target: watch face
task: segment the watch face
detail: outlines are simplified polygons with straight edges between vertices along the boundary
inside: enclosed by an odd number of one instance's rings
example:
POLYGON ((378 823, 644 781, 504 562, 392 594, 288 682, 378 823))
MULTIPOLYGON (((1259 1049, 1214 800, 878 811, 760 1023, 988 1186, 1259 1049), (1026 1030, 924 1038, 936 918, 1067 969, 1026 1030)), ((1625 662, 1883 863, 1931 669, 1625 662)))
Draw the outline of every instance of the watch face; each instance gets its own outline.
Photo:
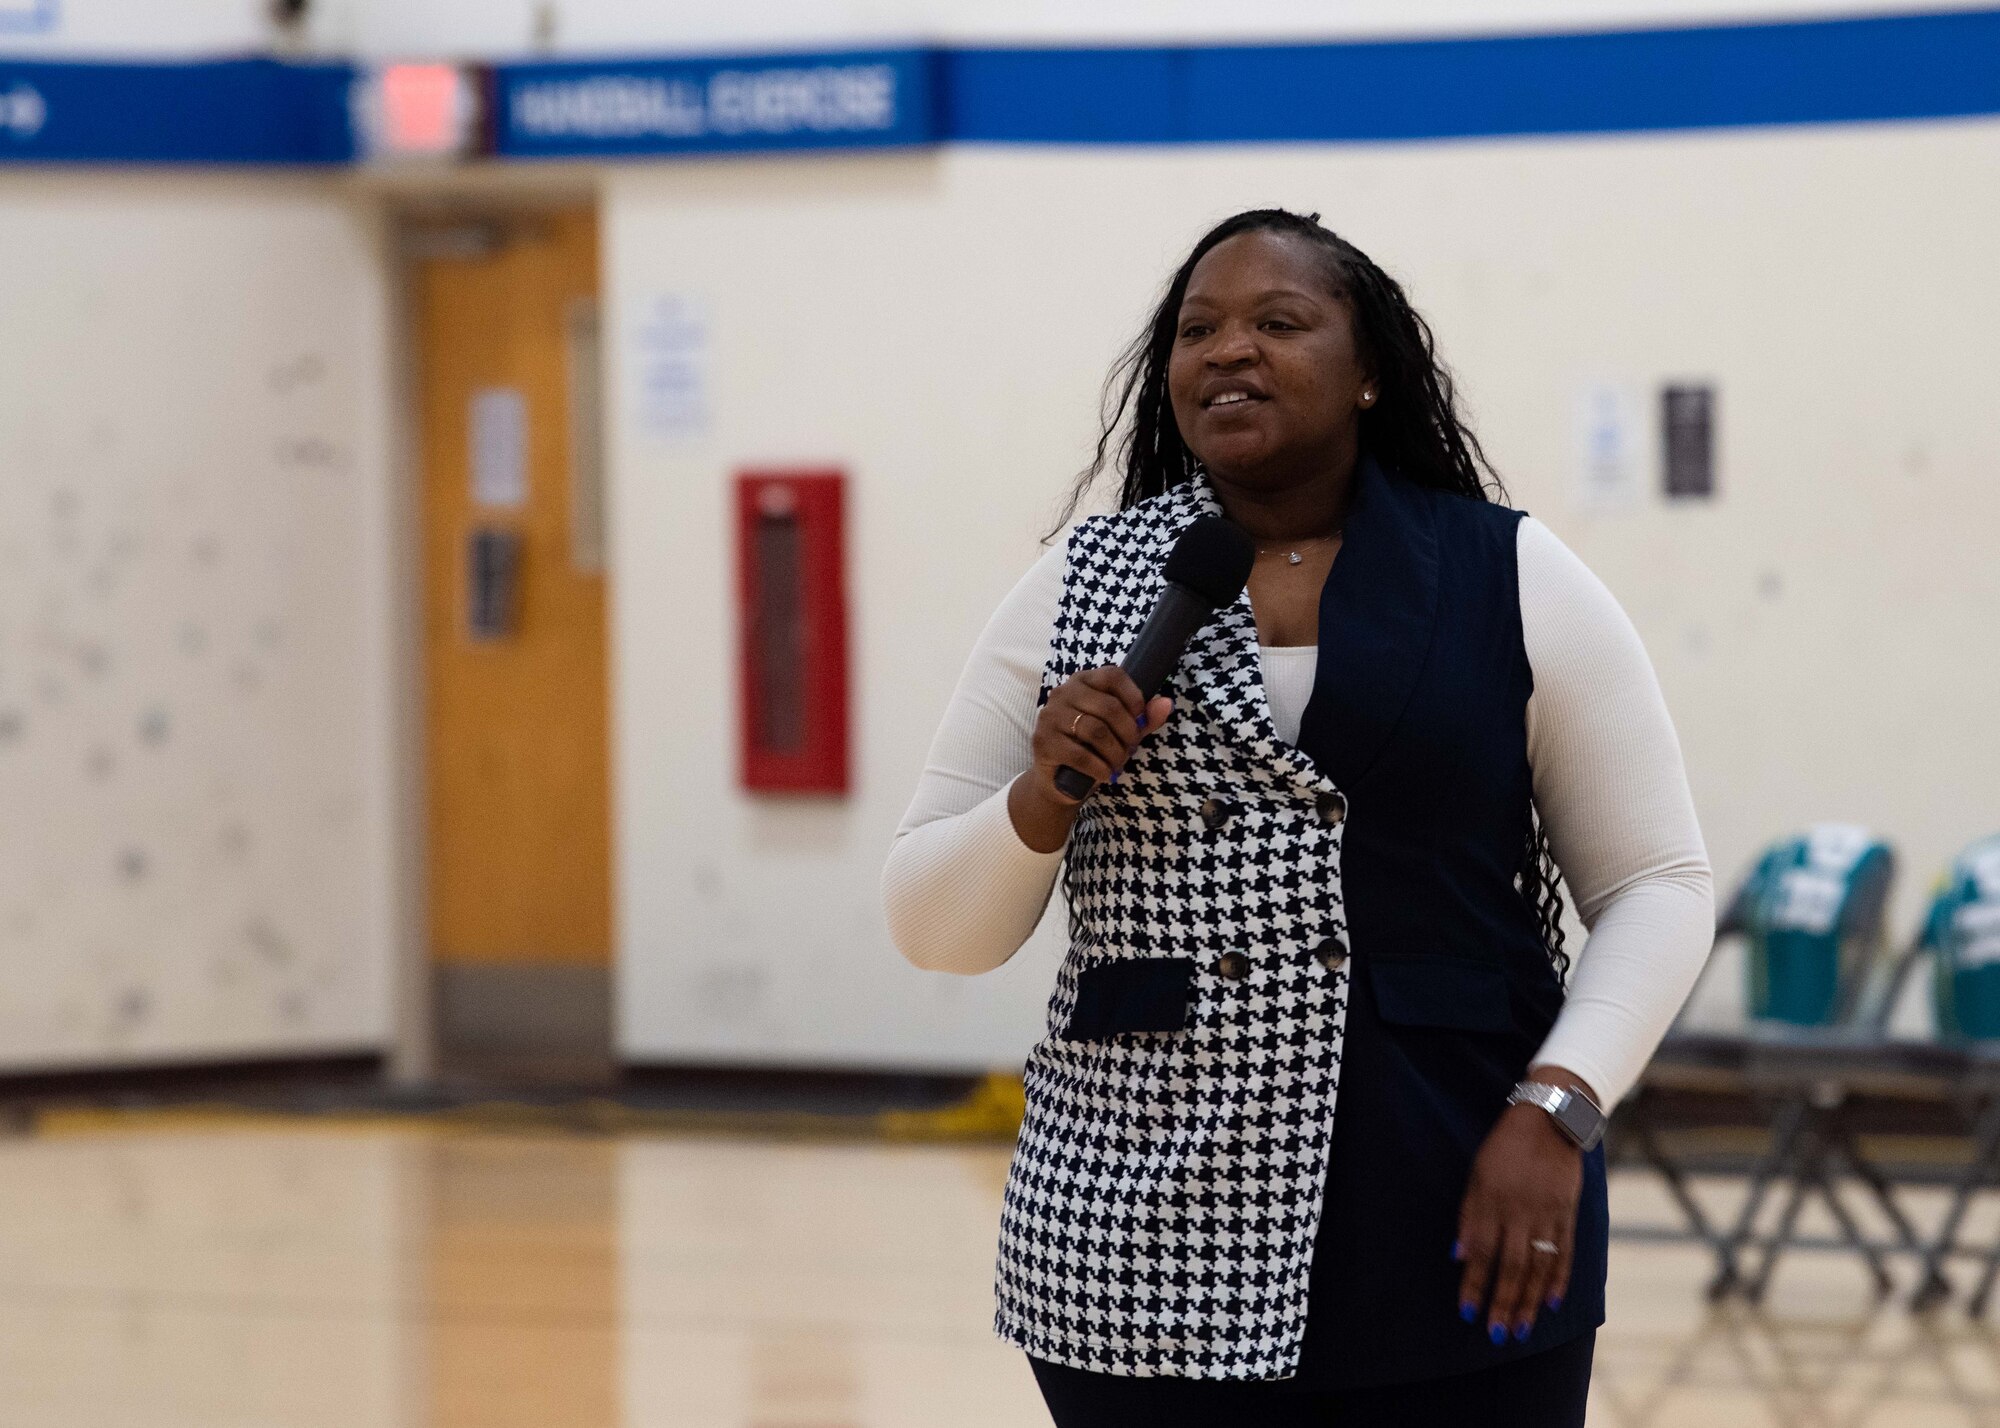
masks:
POLYGON ((1587 1150, 1593 1148, 1603 1123, 1603 1116, 1582 1095, 1567 1093, 1557 1118, 1581 1147, 1587 1150))

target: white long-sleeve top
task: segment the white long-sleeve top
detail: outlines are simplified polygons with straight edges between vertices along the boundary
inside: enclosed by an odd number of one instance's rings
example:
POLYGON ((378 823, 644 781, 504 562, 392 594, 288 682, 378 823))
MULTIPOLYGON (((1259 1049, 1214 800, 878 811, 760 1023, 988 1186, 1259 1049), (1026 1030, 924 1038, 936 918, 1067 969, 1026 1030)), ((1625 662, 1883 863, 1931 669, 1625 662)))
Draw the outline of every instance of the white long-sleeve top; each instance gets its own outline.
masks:
MULTIPOLYGON (((1556 860, 1589 935, 1574 961, 1564 1007, 1535 1060, 1581 1075, 1608 1107, 1629 1090, 1691 989, 1711 944, 1714 926, 1712 878, 1672 724, 1638 633, 1606 587, 1542 523, 1524 517, 1518 535, 1519 588, 1525 645, 1534 679, 1525 721, 1534 797, 1556 860)), ((1030 569, 996 610, 963 669, 885 867, 882 890, 891 934, 902 953, 919 967, 971 975, 1000 966, 1031 936, 1048 904, 1064 852, 1038 853, 1020 840, 1007 809, 1007 787, 1029 767, 1040 683, 1065 578, 1065 547, 1058 543, 1030 569)), ((1293 742, 1313 683, 1316 646, 1262 648, 1266 696, 1280 734, 1293 742)))

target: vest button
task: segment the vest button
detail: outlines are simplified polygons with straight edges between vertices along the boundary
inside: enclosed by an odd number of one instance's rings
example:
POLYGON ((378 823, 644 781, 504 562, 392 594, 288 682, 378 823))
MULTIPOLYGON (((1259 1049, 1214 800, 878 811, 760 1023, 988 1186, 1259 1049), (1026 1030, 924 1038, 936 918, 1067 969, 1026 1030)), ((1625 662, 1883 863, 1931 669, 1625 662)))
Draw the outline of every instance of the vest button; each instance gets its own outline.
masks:
POLYGON ((1316 808, 1318 816, 1323 823, 1330 825, 1340 824, 1347 815, 1347 801, 1343 795, 1337 792, 1326 792, 1319 795, 1316 801, 1316 808))
POLYGON ((1336 937, 1330 939, 1319 948, 1315 955, 1317 961, 1329 972, 1338 972, 1344 965, 1349 953, 1347 946, 1341 939, 1336 937))
POLYGON ((1209 797, 1202 802, 1199 811, 1199 816, 1204 825, 1211 830, 1219 829, 1227 823, 1235 812, 1235 805, 1229 801, 1218 797, 1209 797))
POLYGON ((1231 981, 1240 980, 1247 976, 1250 968, 1249 957, 1240 951, 1230 951, 1220 955, 1213 964, 1213 970, 1218 976, 1231 981))

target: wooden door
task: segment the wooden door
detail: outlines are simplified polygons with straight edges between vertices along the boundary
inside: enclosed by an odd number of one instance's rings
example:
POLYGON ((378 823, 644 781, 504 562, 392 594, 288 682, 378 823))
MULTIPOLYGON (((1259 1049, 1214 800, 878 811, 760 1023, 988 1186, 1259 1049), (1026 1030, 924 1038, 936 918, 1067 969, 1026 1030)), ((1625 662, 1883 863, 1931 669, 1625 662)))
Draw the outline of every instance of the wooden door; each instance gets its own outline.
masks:
MULTIPOLYGON (((414 303, 421 394, 430 945, 441 968, 500 974, 571 970, 606 984, 611 949, 605 615, 601 481, 597 452, 597 226, 590 212, 564 212, 463 228, 460 239, 433 242, 416 264, 414 303), (479 584, 477 568, 514 576, 510 599, 503 579, 479 584)), ((545 1012, 550 982, 516 976, 503 1001, 529 1019, 545 1012)))

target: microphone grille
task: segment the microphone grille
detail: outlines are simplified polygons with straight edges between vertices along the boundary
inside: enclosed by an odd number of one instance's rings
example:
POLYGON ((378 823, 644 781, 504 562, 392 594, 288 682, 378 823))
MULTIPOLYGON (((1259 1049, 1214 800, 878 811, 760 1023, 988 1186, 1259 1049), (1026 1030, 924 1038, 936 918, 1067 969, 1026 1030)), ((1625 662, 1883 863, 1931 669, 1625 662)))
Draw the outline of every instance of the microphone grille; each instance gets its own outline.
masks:
POLYGON ((1245 588, 1255 559, 1255 545, 1243 528, 1220 516, 1203 516, 1183 531, 1165 562, 1165 580, 1186 587, 1218 609, 1232 605, 1245 588))

